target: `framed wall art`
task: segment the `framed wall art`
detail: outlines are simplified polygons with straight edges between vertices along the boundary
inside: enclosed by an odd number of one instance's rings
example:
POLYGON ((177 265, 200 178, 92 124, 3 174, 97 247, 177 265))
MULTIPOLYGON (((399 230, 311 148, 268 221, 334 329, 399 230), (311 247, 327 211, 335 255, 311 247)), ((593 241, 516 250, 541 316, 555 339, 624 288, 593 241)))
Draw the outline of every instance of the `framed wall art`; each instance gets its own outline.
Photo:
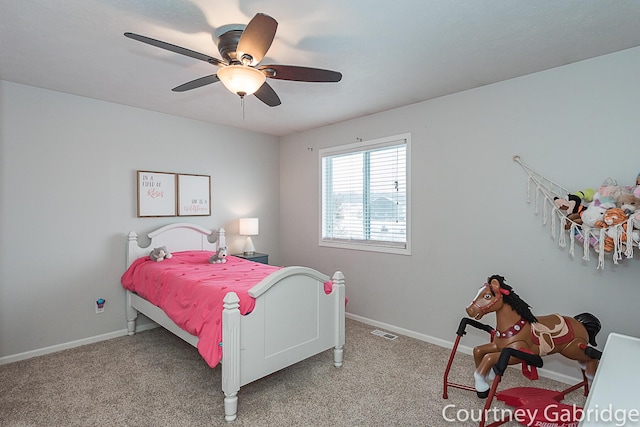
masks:
POLYGON ((137 217, 153 217, 176 216, 176 174, 172 173, 145 171, 137 170, 137 191, 138 195, 137 212, 137 217))
POLYGON ((207 216, 211 215, 211 200, 210 202, 211 189, 210 176, 205 175, 177 174, 178 198, 178 216, 207 216))

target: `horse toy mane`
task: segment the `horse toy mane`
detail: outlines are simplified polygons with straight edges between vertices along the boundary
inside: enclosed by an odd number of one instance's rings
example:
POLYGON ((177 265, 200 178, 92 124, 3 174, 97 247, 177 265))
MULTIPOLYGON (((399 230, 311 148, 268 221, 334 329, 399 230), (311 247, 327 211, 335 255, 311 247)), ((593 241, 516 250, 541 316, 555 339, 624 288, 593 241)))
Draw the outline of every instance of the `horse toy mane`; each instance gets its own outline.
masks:
MULTIPOLYGON (((508 291, 503 293, 503 302, 509 305, 526 321, 533 323, 537 323, 538 321, 536 317, 532 312, 529 305, 516 294, 512 287, 505 282, 505 277, 498 275, 491 275, 488 280, 489 284, 494 279, 498 281, 501 289, 508 291)), ((495 297, 495 294, 490 287, 491 292, 495 297)))

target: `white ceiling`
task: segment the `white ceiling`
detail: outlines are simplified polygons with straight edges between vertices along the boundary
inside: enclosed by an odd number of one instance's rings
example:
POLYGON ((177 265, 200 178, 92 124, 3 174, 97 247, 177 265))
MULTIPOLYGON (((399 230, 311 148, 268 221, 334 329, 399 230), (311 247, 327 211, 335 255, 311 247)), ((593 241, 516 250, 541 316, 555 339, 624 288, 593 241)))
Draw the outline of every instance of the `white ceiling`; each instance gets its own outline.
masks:
POLYGON ((640 0, 315 0, 4 0, 0 1, 0 79, 111 102, 281 136, 438 97, 640 45, 640 0), (126 38, 123 32, 133 32, 221 58, 211 36, 218 27, 229 24, 245 24, 259 11, 273 16, 279 23, 277 35, 263 62, 333 69, 344 74, 340 83, 308 83, 268 80, 283 102, 279 107, 268 107, 251 95, 244 100, 244 119, 240 99, 218 83, 181 93, 172 92, 170 88, 215 72, 212 65, 126 38))

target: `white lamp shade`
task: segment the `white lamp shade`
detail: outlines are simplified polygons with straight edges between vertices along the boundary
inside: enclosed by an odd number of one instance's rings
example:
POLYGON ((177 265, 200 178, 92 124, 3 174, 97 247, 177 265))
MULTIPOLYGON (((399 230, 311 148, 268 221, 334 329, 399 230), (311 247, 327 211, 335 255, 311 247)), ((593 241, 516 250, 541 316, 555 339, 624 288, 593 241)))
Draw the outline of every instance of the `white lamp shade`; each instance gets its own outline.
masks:
POLYGON ((259 70, 249 66, 239 65, 229 65, 221 68, 217 71, 217 75, 220 80, 227 89, 236 94, 243 96, 252 94, 258 90, 266 80, 266 76, 259 70))
POLYGON ((241 235, 250 236, 259 234, 259 218, 241 218, 239 221, 239 234, 241 235))

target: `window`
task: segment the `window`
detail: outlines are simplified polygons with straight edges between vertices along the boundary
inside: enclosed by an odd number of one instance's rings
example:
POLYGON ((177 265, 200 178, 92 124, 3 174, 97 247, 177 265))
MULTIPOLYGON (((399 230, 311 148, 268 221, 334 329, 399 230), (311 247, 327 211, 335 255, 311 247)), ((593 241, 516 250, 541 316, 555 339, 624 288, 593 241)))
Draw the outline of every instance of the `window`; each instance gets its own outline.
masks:
POLYGON ((403 254, 410 254, 409 199, 408 183, 410 151, 410 134, 402 135, 330 148, 320 150, 321 172, 321 223, 320 246, 326 246, 403 254))

